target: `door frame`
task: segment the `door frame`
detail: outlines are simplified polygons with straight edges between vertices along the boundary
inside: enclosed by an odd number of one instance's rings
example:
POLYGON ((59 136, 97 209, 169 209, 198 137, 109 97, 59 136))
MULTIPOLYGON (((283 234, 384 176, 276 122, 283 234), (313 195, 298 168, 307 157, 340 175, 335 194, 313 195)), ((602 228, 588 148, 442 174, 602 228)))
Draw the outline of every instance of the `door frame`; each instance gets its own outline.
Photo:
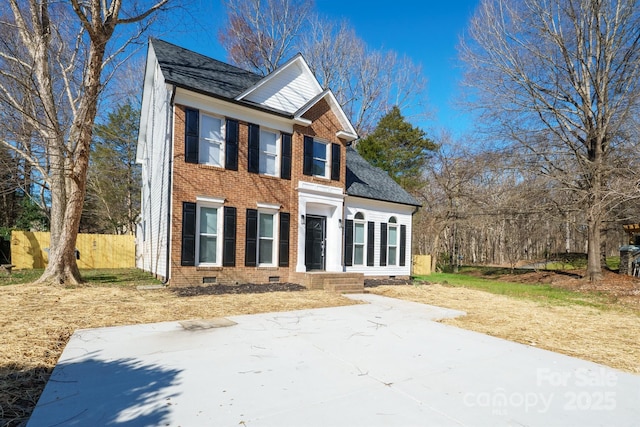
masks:
POLYGON ((306 271, 326 271, 326 246, 327 224, 327 217, 322 215, 308 214, 305 219, 305 265, 306 271), (322 250, 321 256, 322 260, 322 265, 320 269, 309 269, 309 264, 307 260, 307 254, 309 250, 313 248, 308 238, 309 220, 311 219, 315 220, 319 219, 321 221, 322 231, 322 240, 321 244, 322 250))

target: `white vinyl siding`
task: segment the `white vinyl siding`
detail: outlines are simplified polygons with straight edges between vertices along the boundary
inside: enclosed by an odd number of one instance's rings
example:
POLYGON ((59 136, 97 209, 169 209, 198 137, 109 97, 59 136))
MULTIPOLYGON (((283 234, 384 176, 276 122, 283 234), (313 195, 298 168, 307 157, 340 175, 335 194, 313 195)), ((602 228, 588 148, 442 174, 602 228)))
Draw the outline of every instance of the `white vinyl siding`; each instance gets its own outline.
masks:
POLYGON ((354 265, 345 267, 347 272, 357 272, 362 273, 366 276, 409 276, 411 272, 411 239, 413 206, 404 205, 349 196, 345 200, 345 218, 354 220, 354 265), (363 215, 365 226, 364 264, 360 265, 356 263, 355 251, 356 247, 356 230, 355 226, 358 222, 356 216, 359 212, 363 215), (380 266, 380 227, 381 223, 387 223, 387 266, 380 266), (374 223, 374 266, 367 266, 368 225, 369 221, 374 223), (405 266, 400 265, 400 225, 406 225, 406 248, 405 266), (391 217, 395 217, 396 223, 389 223, 391 217), (395 247, 391 251, 391 257, 389 253, 390 247, 395 247), (391 258, 395 259, 395 264, 392 264, 391 258), (396 231, 389 231, 393 227, 396 231), (392 244, 395 239, 395 245, 392 244))

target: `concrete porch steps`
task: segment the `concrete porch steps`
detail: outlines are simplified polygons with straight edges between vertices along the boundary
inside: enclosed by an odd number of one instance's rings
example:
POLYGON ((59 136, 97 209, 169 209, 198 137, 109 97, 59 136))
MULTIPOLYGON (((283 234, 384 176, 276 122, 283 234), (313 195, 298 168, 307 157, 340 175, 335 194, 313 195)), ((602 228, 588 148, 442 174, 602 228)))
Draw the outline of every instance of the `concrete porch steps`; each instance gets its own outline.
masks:
POLYGON ((323 289, 331 292, 344 293, 364 293, 364 275, 361 273, 345 273, 323 272, 309 272, 305 274, 303 285, 310 289, 323 289))

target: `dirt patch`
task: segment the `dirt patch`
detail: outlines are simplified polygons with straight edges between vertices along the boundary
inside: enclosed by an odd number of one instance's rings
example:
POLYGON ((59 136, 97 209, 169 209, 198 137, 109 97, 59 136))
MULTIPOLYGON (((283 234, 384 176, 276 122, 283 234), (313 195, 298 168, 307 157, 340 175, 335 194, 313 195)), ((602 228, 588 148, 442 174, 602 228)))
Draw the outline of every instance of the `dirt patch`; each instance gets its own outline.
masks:
POLYGON ((370 289, 371 293, 465 311, 467 316, 442 321, 445 323, 494 336, 592 361, 633 373, 640 373, 640 313, 636 310, 618 306, 607 309, 601 309, 577 305, 561 306, 512 298, 477 290, 433 284, 412 286, 382 286, 370 289))
MULTIPOLYGON (((195 319, 206 319, 246 314, 348 305, 356 303, 337 294, 320 291, 294 291, 294 287, 284 286, 285 292, 218 294, 221 288, 211 294, 209 287, 182 297, 177 289, 167 288, 152 290, 137 290, 135 285, 101 286, 87 285, 73 289, 51 286, 9 285, 0 287, 0 405, 0 426, 21 426, 29 417, 47 381, 71 334, 77 329, 195 319)), ((247 293, 250 288, 245 287, 241 288, 247 293)), ((275 284, 271 284, 271 290, 275 290, 275 284)))

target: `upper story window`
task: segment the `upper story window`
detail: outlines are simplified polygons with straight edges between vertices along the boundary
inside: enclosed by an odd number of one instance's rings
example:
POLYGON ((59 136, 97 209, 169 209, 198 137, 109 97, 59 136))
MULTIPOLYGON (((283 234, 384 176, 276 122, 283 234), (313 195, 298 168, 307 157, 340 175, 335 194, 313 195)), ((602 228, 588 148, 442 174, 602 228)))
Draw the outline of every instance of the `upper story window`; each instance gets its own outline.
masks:
POLYGON ((393 266, 397 265, 398 255, 398 228, 397 221, 395 217, 390 217, 388 225, 388 244, 387 248, 388 252, 388 265, 393 266))
POLYGON ((259 157, 259 173, 274 176, 278 176, 278 135, 274 132, 261 129, 260 132, 260 139, 259 146, 260 150, 259 157))
POLYGON ((201 114, 200 119, 199 146, 199 163, 223 167, 224 147, 223 119, 205 114, 201 114))
POLYGON ((291 170, 292 138, 291 134, 278 132, 273 130, 262 128, 255 124, 248 124, 248 172, 261 174, 278 177, 285 179, 291 179, 291 170))
POLYGON ((335 180, 340 180, 341 174, 341 145, 334 143, 330 144, 320 140, 315 139, 310 136, 304 136, 304 156, 303 171, 304 175, 313 176, 335 180))
POLYGON ((237 120, 210 115, 193 108, 185 108, 185 162, 205 164, 232 170, 238 170, 238 141, 239 129, 237 120))
POLYGON ((258 245, 258 264, 261 266, 270 266, 275 265, 275 261, 274 257, 275 253, 275 229, 274 224, 276 215, 268 212, 259 212, 258 229, 259 242, 258 245))

